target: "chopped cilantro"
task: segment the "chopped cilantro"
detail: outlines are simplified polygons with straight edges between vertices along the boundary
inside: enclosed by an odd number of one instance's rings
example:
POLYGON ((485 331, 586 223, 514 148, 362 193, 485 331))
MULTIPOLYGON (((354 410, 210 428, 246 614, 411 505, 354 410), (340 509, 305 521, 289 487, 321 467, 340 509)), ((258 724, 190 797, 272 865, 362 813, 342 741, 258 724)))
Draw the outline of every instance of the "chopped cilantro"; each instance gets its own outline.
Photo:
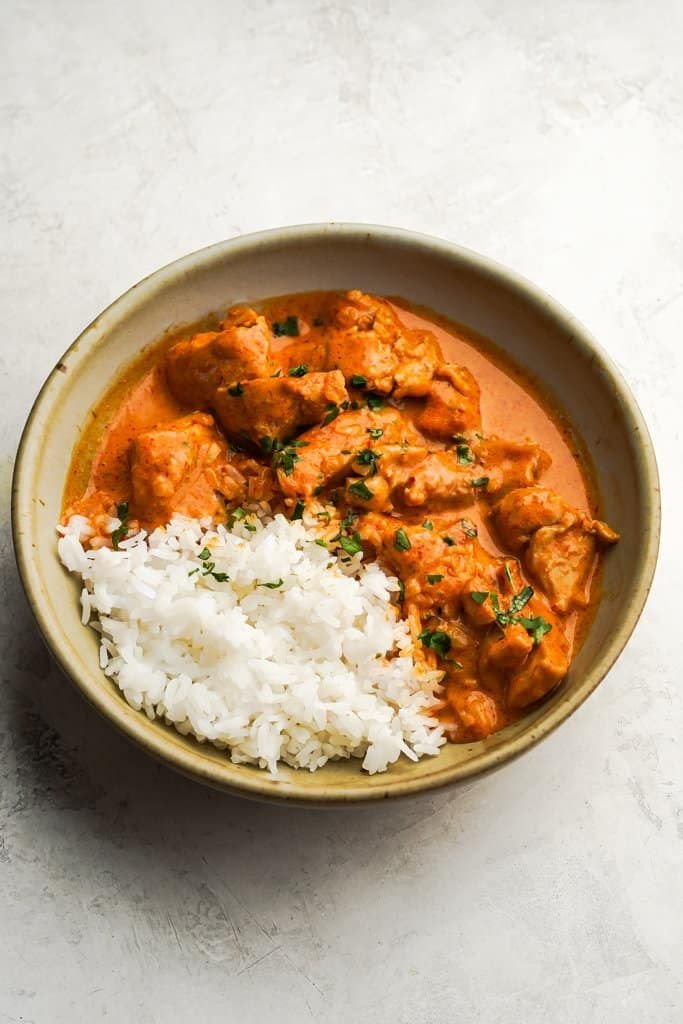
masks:
POLYGON ((210 573, 206 573, 203 575, 211 575, 216 581, 220 583, 229 581, 229 575, 224 572, 219 572, 211 571, 210 573))
POLYGON ((125 501, 117 504, 117 517, 120 521, 120 526, 113 531, 111 535, 112 545, 114 550, 118 550, 120 542, 125 539, 129 531, 129 503, 125 501))
POLYGON ((365 448, 360 450, 357 454, 355 460, 357 464, 370 467, 370 475, 374 475, 377 471, 377 461, 382 455, 369 448, 365 448))
POLYGON ((273 322, 273 331, 276 336, 285 336, 294 337, 299 335, 299 331, 298 318, 295 316, 288 316, 285 320, 273 322))
POLYGON ((321 538, 317 538, 314 543, 317 545, 327 549, 327 545, 325 541, 321 538))
POLYGON ((376 395, 368 394, 366 398, 368 408, 374 411, 381 410, 384 406, 384 402, 382 398, 376 395))
POLYGON ((351 537, 342 536, 339 541, 339 543, 343 550, 349 555, 353 556, 362 550, 362 544, 360 536, 358 532, 354 532, 351 537))
POLYGON ((437 573, 433 574, 428 574, 427 577, 429 584, 435 584, 443 580, 444 576, 442 575, 444 574, 437 573))
POLYGON ((470 464, 474 462, 474 457, 469 446, 466 444, 458 444, 456 450, 458 463, 462 465, 470 464))
POLYGON ((478 536, 478 532, 476 527, 472 524, 470 520, 466 519, 461 519, 461 525, 464 532, 468 537, 473 538, 478 536))
POLYGON ((382 428, 367 428, 368 433, 372 439, 377 440, 382 436, 384 432, 382 428))
POLYGON ((307 374, 309 369, 307 364, 303 363, 293 367, 289 369, 288 376, 298 378, 302 377, 307 374))
POLYGON ((405 596, 405 586, 403 580, 400 578, 398 578, 399 589, 398 594, 399 592, 399 603, 403 603, 405 596))
POLYGON ((520 592, 513 597, 510 603, 509 610, 513 615, 517 615, 529 601, 535 592, 531 586, 525 586, 520 592))
POLYGON ((204 547, 197 557, 201 560, 205 561, 209 559, 211 555, 211 553, 208 547, 204 547))
POLYGON ((486 600, 489 596, 489 592, 482 592, 474 591, 469 594, 475 604, 482 605, 486 600))
POLYGON ((423 523, 423 528, 427 529, 429 531, 433 531, 434 526, 432 521, 427 519, 423 523))
POLYGON ((297 453, 297 449, 308 445, 308 443, 300 440, 293 440, 286 445, 276 442, 277 447, 273 449, 272 466, 274 470, 282 469, 286 476, 291 475, 295 463, 300 461, 300 457, 297 453))
POLYGON ((301 520, 305 506, 303 501, 297 499, 291 518, 292 521, 297 520, 301 520))
POLYGON ((358 481, 349 485, 349 491, 358 497, 364 500, 371 500, 373 496, 373 493, 363 481, 358 481))
POLYGON ((394 546, 399 550, 405 551, 411 549, 412 546, 408 536, 403 528, 399 528, 395 533, 394 546))
POLYGON ((539 645, 543 637, 552 630, 551 624, 541 616, 537 616, 532 618, 524 617, 519 617, 519 622, 527 631, 531 635, 535 647, 539 645))
POLYGON ((196 574, 200 571, 198 566, 188 572, 188 577, 190 577, 196 574))
POLYGON ((328 402, 326 407, 327 411, 322 421, 323 426, 328 424, 338 417, 340 411, 339 407, 336 403, 328 402))
POLYGON ((265 587, 269 589, 276 589, 283 585, 284 581, 281 577, 279 580, 272 582, 260 583, 256 585, 260 586, 265 587))
POLYGON ((489 477, 485 476, 475 478, 471 480, 472 487, 485 487, 489 482, 489 477))
POLYGON ((352 387, 358 388, 362 388, 366 387, 367 383, 367 379, 364 375, 358 374, 353 374, 350 378, 350 383, 352 387))
POLYGON ((436 651, 441 658, 445 658, 450 651, 452 644, 450 636, 441 630, 435 631, 424 631, 419 634, 418 639, 422 642, 425 647, 436 651))

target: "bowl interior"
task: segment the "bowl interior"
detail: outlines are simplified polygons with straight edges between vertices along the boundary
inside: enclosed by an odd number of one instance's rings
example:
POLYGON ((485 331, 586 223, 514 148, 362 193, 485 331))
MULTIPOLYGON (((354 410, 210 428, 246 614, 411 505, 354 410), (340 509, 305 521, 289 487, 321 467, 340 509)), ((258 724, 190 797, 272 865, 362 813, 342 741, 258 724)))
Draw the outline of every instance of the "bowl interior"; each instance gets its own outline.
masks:
POLYGON ((329 225, 276 231, 222 243, 185 258, 147 278, 107 309, 71 347, 46 383, 27 426, 15 476, 14 515, 15 542, 22 578, 41 629, 63 668, 95 706, 129 736, 178 769, 217 786, 251 795, 321 802, 378 798, 426 789, 491 768, 523 751, 564 719, 596 686, 624 645, 642 608, 655 565, 659 525, 657 475, 650 440, 634 401, 615 370, 579 324, 559 306, 524 281, 475 254, 435 240, 387 229, 329 225), (594 457, 605 517, 623 536, 606 561, 602 601, 588 636, 561 688, 531 715, 480 743, 447 746, 438 757, 413 764, 403 760, 383 775, 367 777, 356 761, 331 764, 314 774, 283 768, 277 780, 254 768, 232 765, 221 752, 187 738, 131 709, 99 669, 95 634, 81 626, 77 584, 62 570, 57 558, 54 529, 73 446, 95 403, 124 365, 171 326, 189 323, 231 304, 289 292, 353 288, 405 297, 486 334, 524 368, 530 368, 547 393, 566 413, 594 457))

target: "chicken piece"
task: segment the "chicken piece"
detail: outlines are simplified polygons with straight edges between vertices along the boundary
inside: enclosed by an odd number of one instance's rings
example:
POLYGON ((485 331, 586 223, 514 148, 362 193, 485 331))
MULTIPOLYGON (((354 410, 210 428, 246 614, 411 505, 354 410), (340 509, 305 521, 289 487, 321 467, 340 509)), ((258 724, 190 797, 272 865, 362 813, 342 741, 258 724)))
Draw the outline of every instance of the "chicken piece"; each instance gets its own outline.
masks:
POLYGON ((416 418, 416 426, 426 434, 447 441, 460 434, 479 431, 481 424, 480 401, 480 391, 478 383, 467 368, 445 362, 436 369, 428 391, 426 403, 416 418))
MULTIPOLYGON (((570 648, 560 622, 546 609, 544 616, 552 625, 551 629, 532 650, 529 656, 519 669, 511 674, 508 681, 506 702, 509 709, 516 710, 529 706, 544 697, 554 689, 566 675, 570 665, 570 648)), ((530 607, 530 614, 536 611, 535 607, 530 607)))
POLYGON ((619 538, 618 534, 605 524, 574 508, 554 492, 538 487, 513 489, 497 503, 493 510, 494 519, 504 543, 512 549, 523 551, 524 562, 530 574, 536 579, 547 595, 553 608, 563 615, 588 604, 589 587, 598 548, 615 543, 619 538))
POLYGON ((418 508, 428 505, 431 511, 456 507, 465 507, 473 504, 476 496, 471 483, 473 475, 470 467, 459 464, 455 454, 448 451, 430 452, 423 448, 412 448, 407 450, 382 448, 378 471, 388 482, 395 500, 408 508, 418 508))
POLYGON ((172 392, 182 402, 198 408, 211 407, 216 389, 247 380, 269 376, 273 371, 269 359, 271 332, 265 318, 249 308, 235 307, 221 324, 220 332, 200 333, 173 346, 166 355, 166 370, 168 382, 172 392))
POLYGON ((514 442, 493 436, 473 441, 471 447, 484 475, 488 477, 486 488, 487 494, 500 495, 512 489, 534 485, 551 464, 551 458, 538 444, 514 442))
POLYGON ((518 710, 539 700, 554 688, 566 674, 570 660, 570 647, 560 619, 553 613, 546 600, 539 595, 534 595, 525 606, 515 621, 489 628, 479 647, 478 673, 481 682, 489 691, 505 695, 505 702, 510 710, 518 710))
POLYGON ((479 689, 471 689, 460 686, 450 685, 447 690, 447 697, 449 705, 455 710, 462 726, 462 730, 456 730, 457 741, 478 740, 484 739, 498 728, 499 716, 495 701, 490 695, 479 689))
POLYGON ((462 590, 478 569, 477 556, 488 557, 478 544, 461 531, 454 536, 441 534, 423 525, 409 524, 395 517, 369 512, 358 520, 356 527, 363 541, 404 583, 406 602, 415 606, 423 612, 438 606, 445 620, 453 618, 460 612, 462 590))
POLYGON ((246 478, 230 461, 225 442, 217 431, 212 417, 204 413, 194 413, 138 435, 133 444, 131 455, 132 505, 134 514, 145 524, 155 526, 167 523, 175 513, 192 517, 215 516, 224 512, 224 501, 240 503, 246 495, 246 478))
POLYGON ((285 377, 291 370, 298 372, 298 368, 305 367, 307 372, 323 371, 333 367, 328 366, 327 345, 318 337, 312 339, 305 337, 292 340, 286 345, 274 351, 273 356, 285 377))
POLYGON ((297 452, 298 458, 289 473, 282 469, 278 470, 278 482, 286 497, 309 497, 321 488, 338 483, 350 471, 359 450, 370 448, 378 441, 377 433, 381 432, 382 441, 391 444, 418 442, 419 437, 412 424, 400 411, 391 406, 375 411, 365 408, 358 410, 343 411, 329 423, 309 430, 298 439, 304 444, 297 452))
POLYGON ((247 439, 258 444, 265 438, 283 441, 293 437, 301 428, 320 421, 330 412, 334 412, 348 397, 343 375, 338 371, 308 373, 300 377, 280 377, 246 381, 237 388, 218 388, 212 401, 218 420, 228 435, 237 439, 247 439))
POLYGON ((340 368, 348 381, 354 376, 364 376, 369 389, 385 394, 393 391, 396 398, 425 395, 429 388, 434 371, 442 359, 441 351, 435 336, 431 332, 406 329, 387 301, 354 289, 343 296, 332 311, 332 330, 329 335, 328 366, 340 368))

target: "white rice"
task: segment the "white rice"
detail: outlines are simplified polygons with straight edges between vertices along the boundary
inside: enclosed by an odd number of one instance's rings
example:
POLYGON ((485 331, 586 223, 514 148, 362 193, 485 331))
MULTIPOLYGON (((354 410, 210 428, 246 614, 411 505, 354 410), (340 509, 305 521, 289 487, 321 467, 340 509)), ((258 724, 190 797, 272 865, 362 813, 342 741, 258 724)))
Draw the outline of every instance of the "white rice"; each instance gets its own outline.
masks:
POLYGON ((428 670, 415 657, 407 623, 399 618, 389 598, 400 586, 375 563, 363 564, 361 552, 345 564, 316 542, 317 532, 278 514, 266 523, 252 517, 253 533, 240 522, 232 529, 180 517, 148 536, 143 531, 121 543, 119 551, 83 547, 92 530, 84 517, 74 517, 60 530, 59 555, 66 569, 82 578, 82 620, 100 633, 100 663, 133 707, 227 751, 233 762, 255 764, 276 773, 278 761, 313 771, 332 759, 356 757, 370 774, 383 771, 403 754, 412 759, 437 754, 444 741, 441 725, 428 714, 441 673, 428 670), (229 581, 219 582, 205 571, 211 562, 215 573, 228 573, 229 581), (263 584, 284 582, 273 589, 263 584))

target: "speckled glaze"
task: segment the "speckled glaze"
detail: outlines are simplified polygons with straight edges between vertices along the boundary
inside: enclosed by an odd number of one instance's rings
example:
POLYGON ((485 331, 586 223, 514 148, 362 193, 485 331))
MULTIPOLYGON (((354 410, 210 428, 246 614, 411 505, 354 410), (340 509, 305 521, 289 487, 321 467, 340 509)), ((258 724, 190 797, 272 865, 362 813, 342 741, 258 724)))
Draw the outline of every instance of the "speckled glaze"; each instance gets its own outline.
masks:
POLYGON ((402 230, 366 225, 326 224, 279 229, 222 242, 187 256, 155 272, 120 297, 81 334, 52 371, 36 400, 22 437, 14 473, 12 521, 16 556, 24 588, 43 636, 64 672, 98 711, 147 752, 190 777, 243 796, 325 805, 395 797, 445 786, 499 766, 524 752, 568 718, 601 681, 624 647, 644 606, 655 568, 660 530, 659 482, 651 441, 640 411, 619 372, 581 324, 552 299, 514 273, 481 256, 444 241, 402 230), (91 407, 122 368, 169 327, 188 323, 231 304, 289 292, 350 287, 405 297, 486 334, 535 376, 568 417, 587 444, 595 462, 604 516, 623 536, 606 560, 602 602, 588 635, 563 684, 551 698, 519 722, 479 743, 446 746, 439 756, 414 764, 402 759, 385 774, 367 777, 357 761, 330 764, 315 774, 283 768, 277 778, 251 767, 233 765, 220 751, 187 738, 133 710, 99 668, 95 633, 81 625, 77 585, 58 564, 54 529, 72 448, 91 407))

